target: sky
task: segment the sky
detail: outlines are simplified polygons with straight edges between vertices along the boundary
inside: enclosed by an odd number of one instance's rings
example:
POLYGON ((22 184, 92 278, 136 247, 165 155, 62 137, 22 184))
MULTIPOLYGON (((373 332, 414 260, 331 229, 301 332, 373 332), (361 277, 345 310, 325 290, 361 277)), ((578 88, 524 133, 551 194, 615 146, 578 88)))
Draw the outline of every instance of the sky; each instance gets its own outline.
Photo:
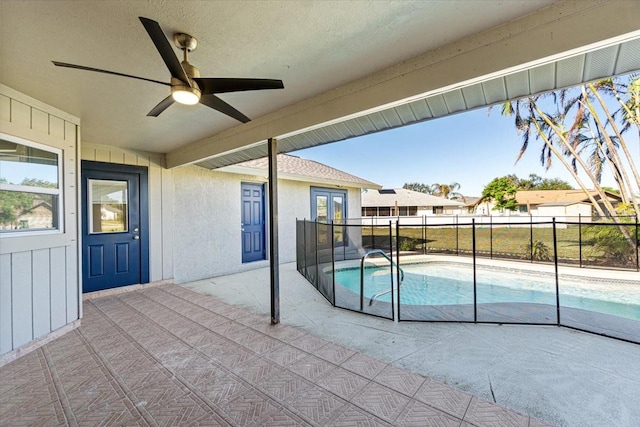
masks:
MULTIPOLYGON (((517 134, 512 117, 503 117, 498 106, 489 113, 486 108, 471 111, 378 133, 297 151, 290 154, 317 161, 376 183, 385 188, 401 188, 404 183, 417 182, 429 184, 458 182, 461 186, 458 191, 466 196, 480 196, 484 187, 494 178, 512 174, 524 179, 533 173, 545 178, 559 178, 566 181, 575 188, 579 186, 560 162, 556 160, 548 171, 540 164, 539 157, 543 142, 531 140, 526 152, 516 165, 515 161, 521 146, 521 137, 517 134)), ((624 137, 636 160, 640 158, 638 137, 631 131, 624 137)), ((601 183, 606 186, 617 187, 610 174, 605 174, 601 183)))

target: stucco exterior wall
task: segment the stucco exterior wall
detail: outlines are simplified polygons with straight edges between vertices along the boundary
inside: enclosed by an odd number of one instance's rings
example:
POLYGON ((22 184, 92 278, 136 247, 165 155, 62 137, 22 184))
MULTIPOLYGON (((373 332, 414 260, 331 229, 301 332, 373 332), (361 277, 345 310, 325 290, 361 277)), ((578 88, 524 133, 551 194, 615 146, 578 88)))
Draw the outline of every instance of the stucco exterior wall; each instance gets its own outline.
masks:
POLYGON ((532 215, 536 216, 553 217, 576 217, 581 216, 584 220, 589 221, 591 220, 591 213, 592 209, 591 205, 584 203, 576 203, 571 205, 561 206, 539 206, 534 210, 532 208, 532 215))
MULTIPOLYGON (((174 202, 174 280, 179 283, 223 275, 268 266, 268 260, 247 263, 242 263, 241 233, 241 182, 267 182, 263 177, 212 171, 196 166, 185 166, 173 170, 174 202)), ((312 183, 279 179, 278 192, 279 236, 279 255, 281 264, 295 261, 295 247, 296 219, 310 218, 310 194, 312 183)), ((349 217, 358 217, 360 210, 360 189, 348 188, 348 209, 349 217)), ((268 245, 268 223, 265 232, 268 245)), ((268 192, 265 186, 265 197, 268 192)))
MULTIPOLYGON (((88 143, 82 143, 82 160, 88 160, 149 167, 150 281, 173 279, 180 283, 268 266, 268 260, 242 264, 240 233, 241 227, 241 195, 240 188, 242 182, 266 182, 265 177, 206 170, 197 166, 187 166, 169 170, 164 168, 162 155, 88 143)), ((282 263, 295 261, 295 219, 310 218, 310 188, 313 184, 306 182, 287 180, 279 180, 279 255, 282 263)), ((360 189, 352 188, 348 189, 348 217, 359 217, 360 207, 360 189)), ((268 241, 268 227, 265 232, 268 241)))

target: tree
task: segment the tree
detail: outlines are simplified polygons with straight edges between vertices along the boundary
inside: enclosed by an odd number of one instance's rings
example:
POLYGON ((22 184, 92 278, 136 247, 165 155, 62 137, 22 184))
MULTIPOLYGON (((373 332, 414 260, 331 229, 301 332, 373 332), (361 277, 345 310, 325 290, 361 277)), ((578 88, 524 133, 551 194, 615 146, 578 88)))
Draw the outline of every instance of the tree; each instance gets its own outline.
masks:
POLYGON ((489 201, 493 202, 494 206, 491 210, 498 210, 505 209, 515 211, 518 205, 515 196, 517 189, 513 176, 507 176, 494 178, 490 183, 486 185, 482 192, 482 201, 489 201))
POLYGON ((540 155, 541 164, 549 170, 553 160, 558 160, 570 173, 600 216, 609 216, 616 223, 629 248, 635 253, 635 238, 624 225, 625 220, 620 217, 601 185, 602 172, 608 168, 611 172, 618 187, 623 207, 629 206, 633 216, 640 217, 638 198, 640 191, 640 175, 623 136, 633 125, 640 130, 640 75, 631 75, 621 78, 613 78, 507 102, 502 105, 502 115, 515 117, 515 126, 523 141, 516 162, 520 159, 528 147, 532 137, 543 143, 540 155), (586 175, 586 180, 579 177, 579 171, 586 175), (612 104, 618 106, 616 111, 612 112, 612 104))
MULTIPOLYGON (((30 208, 33 204, 33 195, 30 193, 19 192, 0 190, 0 224, 4 226, 13 226, 20 212, 25 209, 30 208)), ((0 179, 0 182, 6 182, 6 179, 0 179)))
MULTIPOLYGON (((17 191, 0 190, 0 225, 5 227, 9 226, 13 228, 17 225, 16 222, 18 216, 26 210, 32 207, 37 196, 32 193, 17 191)), ((21 186, 51 188, 57 188, 57 184, 42 180, 34 179, 24 178, 20 184, 21 186)), ((7 183, 6 178, 0 178, 0 183, 7 183)))
POLYGON ((464 200, 464 196, 460 193, 456 191, 462 186, 456 182, 452 182, 448 184, 435 183, 431 185, 431 194, 448 199, 457 200, 464 200))
POLYGON ((602 216, 617 217, 615 208, 609 201, 600 183, 603 171, 609 167, 619 188, 623 203, 631 205, 636 216, 640 216, 637 196, 640 192, 640 175, 622 134, 633 126, 640 128, 639 112, 640 88, 640 77, 631 75, 624 78, 608 79, 597 82, 580 85, 574 88, 550 92, 504 103, 502 110, 503 115, 515 117, 515 127, 523 139, 516 163, 527 149, 532 138, 543 142, 540 157, 541 164, 548 170, 557 159, 568 170, 589 199, 597 213, 602 216), (612 113, 610 104, 619 105, 618 110, 612 113), (586 175, 586 180, 580 179, 579 171, 586 175), (594 189, 598 197, 594 196, 590 189, 594 189), (604 207, 599 204, 597 198, 601 201, 604 207))
POLYGON ((430 185, 416 182, 405 183, 402 188, 407 189, 454 200, 460 200, 464 201, 465 197, 461 193, 457 192, 461 187, 460 183, 454 182, 447 184, 434 183, 430 185))
POLYGON ((558 178, 543 178, 535 174, 530 174, 528 178, 518 178, 514 175, 508 175, 513 178, 516 186, 518 190, 570 190, 574 188, 567 182, 558 178))
POLYGON ((429 194, 433 194, 431 188, 432 186, 428 184, 420 183, 416 182, 412 182, 410 183, 405 183, 402 188, 424 193, 429 194))

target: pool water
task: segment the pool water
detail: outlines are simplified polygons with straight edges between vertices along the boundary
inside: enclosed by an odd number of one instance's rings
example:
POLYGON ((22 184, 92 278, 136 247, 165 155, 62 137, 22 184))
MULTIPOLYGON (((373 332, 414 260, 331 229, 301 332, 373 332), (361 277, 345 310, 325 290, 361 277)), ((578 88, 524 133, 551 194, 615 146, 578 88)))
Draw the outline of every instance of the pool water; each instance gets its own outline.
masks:
MULTIPOLYGON (((436 263, 403 264, 404 278, 400 289, 402 305, 448 305, 473 304, 473 271, 471 266, 436 263)), ((640 285, 616 283, 606 284, 565 278, 561 276, 559 282, 560 306, 593 311, 640 321, 640 285)), ((556 305, 555 280, 554 275, 536 275, 523 272, 476 269, 476 291, 478 304, 511 302, 556 305)), ((367 301, 378 292, 388 291, 391 287, 390 267, 365 268, 364 293, 367 301)), ((336 270, 335 277, 336 283, 358 294, 360 293, 360 268, 336 270)), ((377 301, 391 302, 391 294, 387 293, 375 299, 377 301)), ((394 298, 398 295, 394 289, 394 298)))

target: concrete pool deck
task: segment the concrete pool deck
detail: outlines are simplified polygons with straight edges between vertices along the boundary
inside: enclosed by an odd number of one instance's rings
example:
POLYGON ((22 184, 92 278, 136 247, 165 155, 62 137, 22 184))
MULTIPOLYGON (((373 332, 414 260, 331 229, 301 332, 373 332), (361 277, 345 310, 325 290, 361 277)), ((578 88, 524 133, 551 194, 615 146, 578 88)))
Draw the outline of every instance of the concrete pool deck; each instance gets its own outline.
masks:
MULTIPOLYGON (((280 266, 281 323, 298 327, 332 342, 347 346, 361 353, 445 383, 548 423, 563 426, 640 426, 640 346, 613 339, 553 326, 527 326, 439 323, 399 323, 334 308, 296 271, 295 263, 280 266)), ((268 314, 270 310, 269 287, 269 268, 183 284, 190 289, 215 296, 228 303, 243 307, 258 314, 268 314)), ((624 279, 636 280, 637 273, 623 273, 624 279)), ((602 278, 611 277, 612 271, 601 271, 602 278)))

